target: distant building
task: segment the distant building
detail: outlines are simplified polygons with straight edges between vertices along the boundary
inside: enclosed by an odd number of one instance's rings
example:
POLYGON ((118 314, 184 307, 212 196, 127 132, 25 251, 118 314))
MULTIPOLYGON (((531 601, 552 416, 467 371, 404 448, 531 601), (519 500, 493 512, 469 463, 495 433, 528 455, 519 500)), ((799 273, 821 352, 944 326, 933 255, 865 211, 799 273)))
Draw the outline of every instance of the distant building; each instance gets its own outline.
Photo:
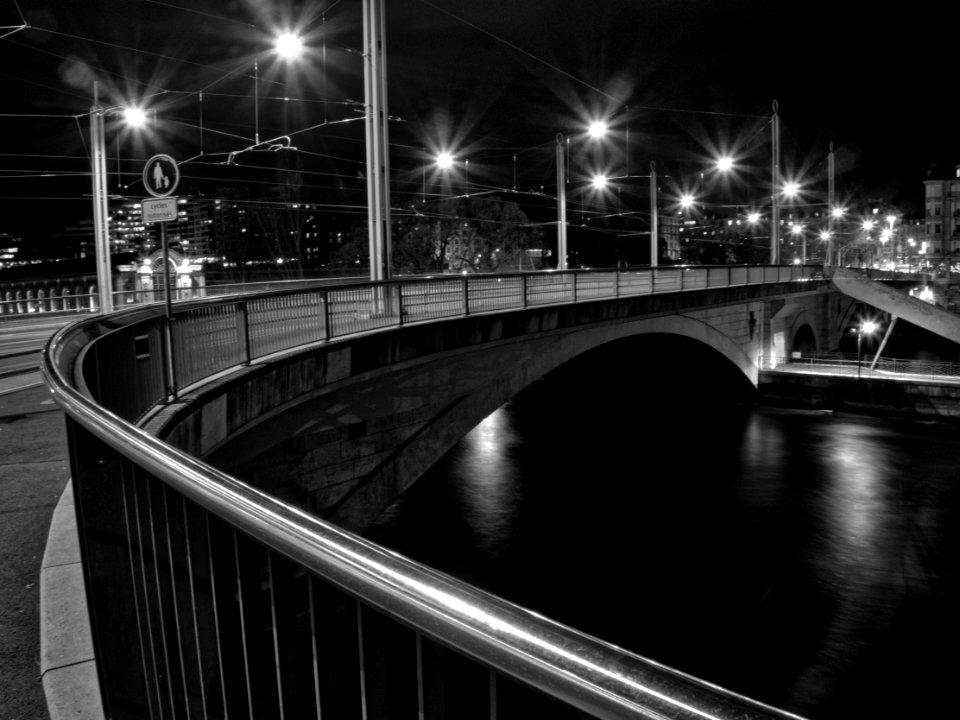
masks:
POLYGON ((925 183, 925 231, 921 241, 926 244, 926 252, 929 258, 950 264, 960 260, 960 164, 950 170, 941 166, 932 166, 928 171, 925 183))
POLYGON ((178 247, 183 255, 192 258, 201 258, 210 256, 213 251, 213 231, 215 219, 222 205, 221 199, 193 196, 178 196, 178 221, 168 224, 168 240, 173 246, 178 247))
POLYGON ((0 233, 0 269, 12 263, 16 263, 20 256, 19 253, 22 240, 7 233, 0 233))
POLYGON ((141 200, 126 199, 111 209, 108 230, 111 247, 111 253, 144 250, 144 246, 153 243, 154 230, 142 221, 141 200))

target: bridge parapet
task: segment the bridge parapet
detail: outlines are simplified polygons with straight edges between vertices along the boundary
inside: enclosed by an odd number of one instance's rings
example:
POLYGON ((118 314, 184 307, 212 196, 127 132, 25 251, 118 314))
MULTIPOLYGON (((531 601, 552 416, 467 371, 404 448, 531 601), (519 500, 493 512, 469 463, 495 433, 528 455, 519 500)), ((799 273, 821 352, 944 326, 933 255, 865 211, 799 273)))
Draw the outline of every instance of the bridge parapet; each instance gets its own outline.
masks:
MULTIPOLYGON (((671 273, 607 274, 564 273, 379 284, 273 294, 178 306, 170 319, 158 306, 91 319, 62 330, 45 349, 43 376, 68 417, 73 483, 102 698, 110 718, 159 716, 360 717, 424 716, 428 717, 781 718, 796 717, 706 683, 560 625, 381 548, 214 469, 135 426, 153 406, 175 403, 191 386, 255 361, 275 358, 305 343, 325 343, 348 334, 360 337, 410 323, 553 304, 560 307, 619 297, 633 280, 637 294, 687 290, 684 268, 671 273)), ((748 282, 753 269, 704 268, 688 274, 699 290, 729 286, 734 278, 748 282)), ((758 268, 758 285, 808 280, 811 268, 758 268)), ((364 370, 343 355, 326 365, 326 381, 364 370)))

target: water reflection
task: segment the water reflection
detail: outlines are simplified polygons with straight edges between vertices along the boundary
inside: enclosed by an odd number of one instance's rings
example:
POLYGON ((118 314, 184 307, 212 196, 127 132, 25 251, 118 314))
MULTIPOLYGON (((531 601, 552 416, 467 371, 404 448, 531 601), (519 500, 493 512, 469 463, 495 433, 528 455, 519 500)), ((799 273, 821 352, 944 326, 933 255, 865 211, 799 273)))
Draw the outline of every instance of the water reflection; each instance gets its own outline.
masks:
POLYGON ((370 534, 375 540, 545 614, 651 658, 815 720, 933 714, 950 699, 951 681, 960 667, 952 651, 960 637, 956 608, 960 554, 953 516, 960 504, 956 467, 960 430, 950 426, 760 408, 658 405, 638 400, 629 416, 622 413, 623 397, 607 393, 587 393, 575 400, 548 387, 535 387, 478 426, 379 521, 370 534))
POLYGON ((518 467, 511 454, 520 440, 504 407, 494 412, 463 438, 452 471, 458 482, 451 484, 451 493, 459 503, 462 521, 472 536, 475 549, 479 554, 489 559, 496 559, 509 551, 518 521, 522 498, 522 486, 518 481, 518 467))

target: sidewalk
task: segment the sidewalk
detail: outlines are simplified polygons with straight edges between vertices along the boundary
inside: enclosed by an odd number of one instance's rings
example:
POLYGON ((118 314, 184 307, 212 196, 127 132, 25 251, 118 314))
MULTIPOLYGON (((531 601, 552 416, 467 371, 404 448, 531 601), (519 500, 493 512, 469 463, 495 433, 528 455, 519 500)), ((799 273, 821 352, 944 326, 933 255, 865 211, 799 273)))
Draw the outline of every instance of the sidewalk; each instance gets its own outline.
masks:
POLYGON ((69 468, 63 414, 43 384, 11 393, 5 385, 0 387, 0 720, 45 720, 49 717, 41 678, 40 617, 40 574, 53 512, 68 482, 69 468))

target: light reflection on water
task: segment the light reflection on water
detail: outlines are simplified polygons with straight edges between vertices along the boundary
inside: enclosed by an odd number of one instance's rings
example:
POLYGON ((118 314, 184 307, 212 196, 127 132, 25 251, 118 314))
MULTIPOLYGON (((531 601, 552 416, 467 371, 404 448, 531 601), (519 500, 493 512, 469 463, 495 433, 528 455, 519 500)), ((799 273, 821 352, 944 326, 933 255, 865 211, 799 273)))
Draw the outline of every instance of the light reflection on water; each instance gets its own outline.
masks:
POLYGON ((960 668, 952 653, 960 639, 957 535, 951 520, 960 504, 956 471, 960 431, 955 427, 812 412, 765 409, 701 408, 696 412, 622 414, 621 408, 588 403, 558 411, 545 394, 520 404, 510 403, 478 426, 370 531, 374 540, 638 653, 815 720, 858 717, 916 717, 948 701, 951 679, 960 668))
POLYGON ((512 425, 509 414, 502 407, 489 416, 461 440, 462 453, 458 455, 454 472, 460 481, 451 486, 451 491, 460 503, 461 519, 472 536, 476 551, 487 559, 495 559, 508 552, 518 520, 522 488, 518 481, 518 468, 511 460, 511 452, 521 440, 512 425))

